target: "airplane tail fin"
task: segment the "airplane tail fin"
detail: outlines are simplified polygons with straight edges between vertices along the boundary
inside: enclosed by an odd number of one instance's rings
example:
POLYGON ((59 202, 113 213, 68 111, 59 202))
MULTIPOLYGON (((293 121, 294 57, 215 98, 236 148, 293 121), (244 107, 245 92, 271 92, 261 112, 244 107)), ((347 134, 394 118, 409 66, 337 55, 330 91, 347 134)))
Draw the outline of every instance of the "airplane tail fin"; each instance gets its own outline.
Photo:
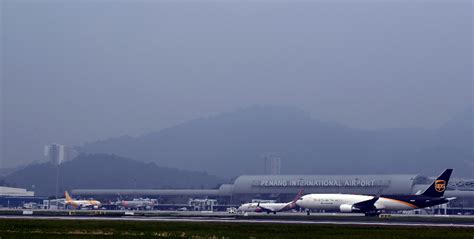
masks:
POLYGON ((72 199, 67 191, 65 191, 65 197, 66 201, 72 201, 72 199))
POLYGON ((286 207, 293 208, 297 207, 296 206, 296 201, 300 199, 303 195, 304 193, 304 189, 301 189, 292 201, 287 204, 286 207))
POLYGON ((303 196, 304 192, 304 189, 301 189, 295 197, 291 202, 292 203, 294 203, 303 196))
POLYGON ((453 169, 446 169, 441 175, 437 177, 427 189, 420 194, 424 196, 435 197, 443 197, 444 193, 447 188, 450 177, 452 173, 453 169))

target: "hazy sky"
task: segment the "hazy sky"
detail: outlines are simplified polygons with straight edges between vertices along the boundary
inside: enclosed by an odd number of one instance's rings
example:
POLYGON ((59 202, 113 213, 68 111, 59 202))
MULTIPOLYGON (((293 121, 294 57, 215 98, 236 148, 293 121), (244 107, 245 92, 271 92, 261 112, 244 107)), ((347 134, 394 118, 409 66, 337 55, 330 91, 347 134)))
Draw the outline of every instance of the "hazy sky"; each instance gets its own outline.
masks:
POLYGON ((2 142, 3 150, 0 168, 41 158, 43 144, 54 142, 77 145, 89 141, 126 134, 135 135, 168 127, 187 120, 256 105, 278 105, 302 108, 316 118, 361 128, 414 127, 435 128, 473 103, 472 1, 399 1, 395 0, 349 1, 117 1, 108 0, 44 1, 2 0, 1 5, 1 74, 2 142))

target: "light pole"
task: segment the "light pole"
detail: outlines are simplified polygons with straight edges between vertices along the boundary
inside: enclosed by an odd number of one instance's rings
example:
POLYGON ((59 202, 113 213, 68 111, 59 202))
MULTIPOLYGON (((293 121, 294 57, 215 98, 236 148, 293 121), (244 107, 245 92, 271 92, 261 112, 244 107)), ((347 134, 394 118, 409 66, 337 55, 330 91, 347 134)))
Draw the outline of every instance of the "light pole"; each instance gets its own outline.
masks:
POLYGON ((58 199, 59 183, 59 164, 56 164, 56 182, 55 191, 55 195, 56 199, 58 199))

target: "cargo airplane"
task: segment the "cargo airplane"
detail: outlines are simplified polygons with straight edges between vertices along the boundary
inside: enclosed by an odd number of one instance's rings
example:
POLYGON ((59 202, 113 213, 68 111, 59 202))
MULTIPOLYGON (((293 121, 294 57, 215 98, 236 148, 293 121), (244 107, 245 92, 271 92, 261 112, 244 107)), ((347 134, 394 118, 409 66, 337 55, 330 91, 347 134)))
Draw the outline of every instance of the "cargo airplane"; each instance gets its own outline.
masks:
POLYGON ((65 191, 65 204, 67 207, 71 207, 77 209, 85 208, 94 209, 99 209, 102 203, 96 200, 76 200, 72 199, 67 191, 65 191))
POLYGON ((375 216, 379 215, 381 210, 410 210, 434 206, 447 203, 450 201, 455 199, 455 197, 449 198, 442 197, 447 187, 449 179, 452 173, 453 169, 446 169, 443 173, 430 184, 430 186, 423 191, 414 195, 386 195, 374 196, 366 195, 344 194, 310 194, 302 196, 296 201, 296 205, 307 210, 308 216, 310 213, 309 209, 330 210, 339 210, 340 212, 351 213, 363 213, 367 216, 375 216))
POLYGON ((264 202, 246 203, 241 205, 237 210, 239 212, 265 212, 268 214, 272 213, 276 215, 277 212, 290 210, 295 208, 296 206, 295 202, 302 196, 303 191, 301 190, 293 200, 289 202, 285 203, 268 203, 264 202))

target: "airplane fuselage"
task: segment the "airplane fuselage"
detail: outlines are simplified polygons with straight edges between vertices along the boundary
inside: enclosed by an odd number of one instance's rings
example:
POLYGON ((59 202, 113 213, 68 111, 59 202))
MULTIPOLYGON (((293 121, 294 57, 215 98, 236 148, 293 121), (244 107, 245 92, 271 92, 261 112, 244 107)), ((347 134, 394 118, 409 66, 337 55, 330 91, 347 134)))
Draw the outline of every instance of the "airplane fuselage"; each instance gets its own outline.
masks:
MULTIPOLYGON (((375 198, 374 196, 364 195, 342 194, 310 194, 302 197, 295 203, 300 207, 308 209, 329 210, 338 210, 342 212, 355 212, 360 211, 352 207, 352 206, 375 198)), ((428 207, 449 202, 444 198, 435 198, 418 195, 382 195, 373 204, 375 210, 410 210, 420 208, 428 207)))
POLYGON ((153 208, 154 204, 150 201, 144 200, 135 200, 131 201, 121 201, 120 205, 124 208, 129 209, 149 209, 153 208))
POLYGON ((75 208, 94 208, 96 209, 100 207, 101 205, 101 203, 99 201, 95 200, 71 200, 65 202, 66 205, 71 206, 75 208))

